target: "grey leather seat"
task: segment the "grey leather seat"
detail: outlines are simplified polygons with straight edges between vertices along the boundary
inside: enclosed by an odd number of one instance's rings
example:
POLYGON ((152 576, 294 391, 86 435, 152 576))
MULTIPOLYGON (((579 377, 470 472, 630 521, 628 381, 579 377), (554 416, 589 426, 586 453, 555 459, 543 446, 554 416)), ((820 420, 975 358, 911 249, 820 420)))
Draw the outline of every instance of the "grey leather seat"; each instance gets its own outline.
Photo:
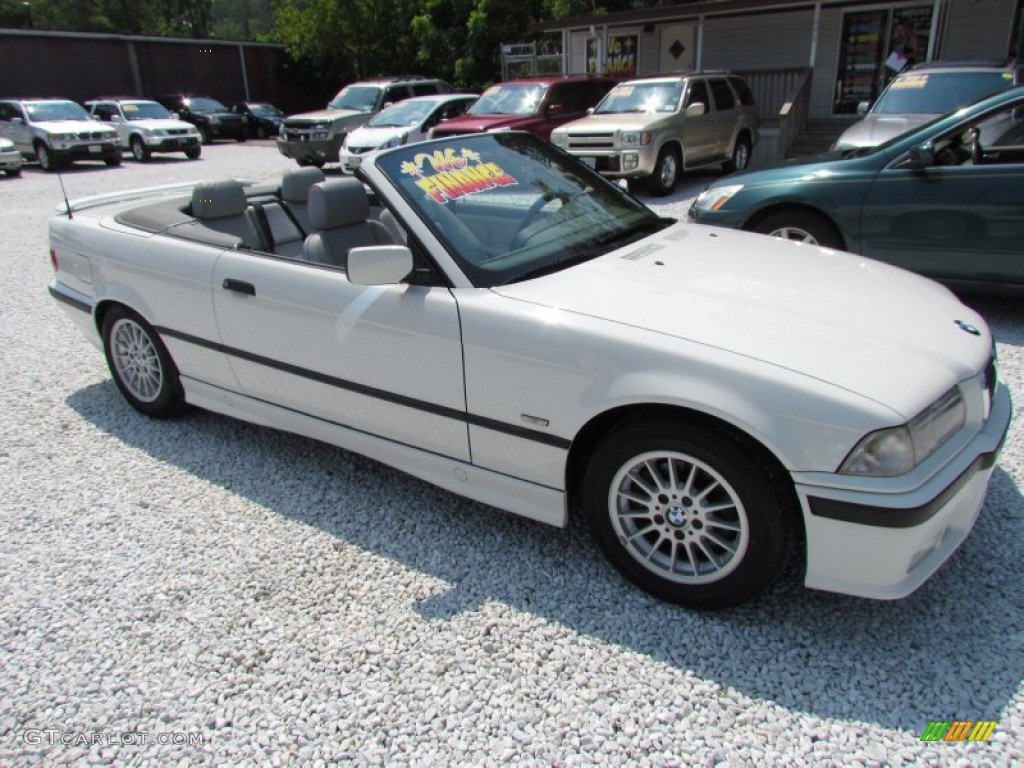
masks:
POLYGON ((196 220, 176 229, 175 234, 208 243, 230 247, 242 246, 254 249, 265 249, 266 245, 261 236, 242 184, 234 179, 200 183, 193 188, 190 213, 196 220))
POLYGON ((393 244, 397 242, 388 228, 377 221, 369 219, 370 209, 369 200, 362 183, 353 178, 340 178, 314 185, 309 194, 309 216, 314 232, 306 238, 303 250, 303 258, 309 261, 346 268, 348 252, 353 247, 393 244))
POLYGON ((324 173, 320 168, 312 167, 291 169, 283 175, 279 193, 283 206, 291 213, 302 232, 303 237, 312 231, 308 213, 308 198, 310 190, 314 185, 324 182, 326 178, 324 173))

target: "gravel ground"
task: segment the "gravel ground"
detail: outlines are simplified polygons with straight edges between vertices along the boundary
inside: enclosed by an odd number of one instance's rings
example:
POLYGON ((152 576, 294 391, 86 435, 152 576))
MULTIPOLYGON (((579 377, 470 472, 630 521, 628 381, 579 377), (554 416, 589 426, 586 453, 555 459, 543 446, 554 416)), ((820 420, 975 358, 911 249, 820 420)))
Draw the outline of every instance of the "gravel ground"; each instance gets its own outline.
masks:
MULTIPOLYGON (((604 563, 579 522, 562 532, 469 502, 363 458, 319 443, 194 410, 173 421, 154 422, 131 410, 116 392, 101 358, 49 299, 46 221, 61 197, 57 178, 29 166, 20 180, 0 179, 0 351, 0 765, 534 766, 1019 765, 1024 761, 1024 554, 1022 484, 1024 443, 1013 429, 976 530, 951 562, 914 596, 891 604, 804 590, 792 575, 755 602, 724 613, 702 615, 659 603, 624 582, 604 563), (988 743, 922 743, 919 735, 933 719, 997 720, 988 743)), ((115 169, 81 166, 63 176, 70 197, 173 181, 227 176, 271 178, 290 166, 269 146, 223 144, 209 147, 200 162, 169 159, 115 169)), ((1016 301, 974 301, 996 329, 1004 378, 1022 404, 1024 321, 1016 301)), ((680 213, 707 175, 655 207, 680 213)))

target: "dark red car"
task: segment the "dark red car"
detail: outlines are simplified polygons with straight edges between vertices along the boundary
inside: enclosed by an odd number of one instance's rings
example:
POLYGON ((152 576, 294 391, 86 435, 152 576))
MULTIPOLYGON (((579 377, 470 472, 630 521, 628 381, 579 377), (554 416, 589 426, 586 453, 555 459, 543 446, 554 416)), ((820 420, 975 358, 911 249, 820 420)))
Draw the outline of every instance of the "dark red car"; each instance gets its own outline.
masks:
POLYGON ((498 130, 523 130, 549 141, 551 131, 557 126, 584 116, 587 109, 594 106, 618 81, 613 78, 602 75, 545 75, 509 81, 490 86, 464 115, 441 123, 432 130, 431 137, 436 138, 498 130))

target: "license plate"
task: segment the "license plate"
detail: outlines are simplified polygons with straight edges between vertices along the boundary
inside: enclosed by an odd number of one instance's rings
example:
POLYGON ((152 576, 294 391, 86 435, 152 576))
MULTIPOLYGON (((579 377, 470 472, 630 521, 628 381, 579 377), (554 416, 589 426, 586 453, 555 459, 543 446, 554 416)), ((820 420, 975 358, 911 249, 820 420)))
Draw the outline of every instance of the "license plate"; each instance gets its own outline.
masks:
POLYGON ((99 145, 89 145, 89 152, 94 153, 101 153, 103 148, 99 145))
POLYGON ((597 161, 596 157, 579 157, 580 161, 587 166, 592 169, 596 169, 597 161))

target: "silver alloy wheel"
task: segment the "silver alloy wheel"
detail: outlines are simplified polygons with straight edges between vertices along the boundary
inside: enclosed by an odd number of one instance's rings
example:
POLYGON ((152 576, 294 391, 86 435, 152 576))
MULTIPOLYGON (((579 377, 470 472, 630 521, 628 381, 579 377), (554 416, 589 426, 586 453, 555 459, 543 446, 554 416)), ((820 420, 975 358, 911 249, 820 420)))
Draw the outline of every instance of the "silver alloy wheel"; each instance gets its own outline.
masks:
POLYGON ((39 144, 36 151, 37 159, 42 169, 47 171, 51 170, 53 166, 52 159, 49 153, 49 151, 45 144, 39 144))
POLYGON ((739 495, 722 475, 709 465, 687 454, 671 451, 656 451, 641 454, 624 463, 614 477, 609 490, 608 502, 612 525, 624 549, 640 564, 660 577, 681 584, 706 584, 720 580, 740 565, 750 542, 750 528, 745 509, 739 495))
POLYGON ((110 332, 111 357, 119 379, 135 398, 144 403, 150 403, 156 400, 162 389, 164 373, 158 353, 153 341, 143 327, 130 318, 123 318, 116 321, 110 332))
POLYGON ((677 170, 676 155, 672 152, 667 152, 662 161, 658 169, 659 175, 659 179, 661 186, 667 189, 671 189, 674 185, 676 180, 677 170))
POLYGON ((771 236, 787 240, 807 243, 813 245, 819 245, 818 240, 808 231, 798 227, 785 226, 775 229, 768 233, 771 236))
POLYGON ((136 137, 131 140, 131 150, 133 157, 140 162, 147 160, 147 154, 145 146, 141 138, 136 137))
POLYGON ((744 140, 737 143, 734 151, 733 164, 736 170, 742 170, 746 169, 749 163, 750 155, 750 149, 748 145, 744 140))

